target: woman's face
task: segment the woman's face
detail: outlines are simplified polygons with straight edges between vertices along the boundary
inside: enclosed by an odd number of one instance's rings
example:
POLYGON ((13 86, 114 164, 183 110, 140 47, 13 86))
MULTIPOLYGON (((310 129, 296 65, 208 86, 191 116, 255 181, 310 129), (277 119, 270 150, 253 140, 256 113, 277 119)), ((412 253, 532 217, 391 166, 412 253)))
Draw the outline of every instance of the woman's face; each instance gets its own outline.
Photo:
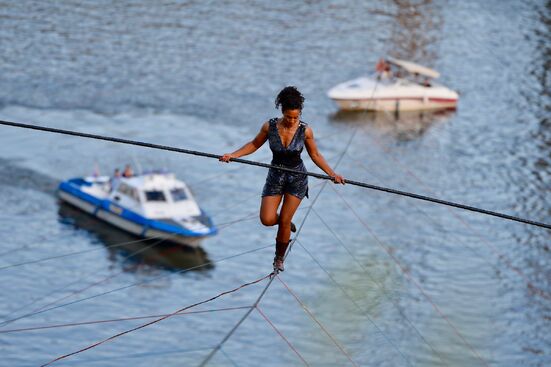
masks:
POLYGON ((283 123, 290 126, 295 124, 299 122, 300 118, 301 110, 299 109, 288 109, 283 111, 283 123))

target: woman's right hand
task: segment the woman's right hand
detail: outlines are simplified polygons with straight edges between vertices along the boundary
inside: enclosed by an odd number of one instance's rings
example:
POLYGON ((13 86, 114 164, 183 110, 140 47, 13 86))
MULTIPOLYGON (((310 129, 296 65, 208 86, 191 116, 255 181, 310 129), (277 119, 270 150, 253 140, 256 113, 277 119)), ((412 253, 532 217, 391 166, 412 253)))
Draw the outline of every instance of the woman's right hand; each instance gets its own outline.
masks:
POLYGON ((331 180, 336 184, 340 184, 344 185, 345 184, 345 180, 344 177, 338 174, 334 174, 334 176, 331 176, 331 180))
POLYGON ((229 163, 232 158, 236 158, 230 153, 227 153, 223 155, 219 158, 219 161, 227 163, 229 163))

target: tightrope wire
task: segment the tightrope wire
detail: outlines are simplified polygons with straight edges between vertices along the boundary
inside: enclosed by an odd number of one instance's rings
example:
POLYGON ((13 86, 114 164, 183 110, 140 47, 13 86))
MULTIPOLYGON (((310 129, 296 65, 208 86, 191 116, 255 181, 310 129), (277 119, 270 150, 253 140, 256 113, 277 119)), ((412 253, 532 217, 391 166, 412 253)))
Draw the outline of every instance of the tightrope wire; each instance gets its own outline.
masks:
MULTIPOLYGON (((25 124, 0 120, 0 125, 43 131, 60 134, 113 142, 139 146, 150 148, 216 159, 222 158, 220 155, 204 152, 145 142, 93 134, 85 133, 30 124, 25 124)), ((431 197, 394 189, 351 180, 346 180, 347 184, 408 197, 475 212, 523 223, 544 228, 551 229, 551 224, 531 220, 498 212, 487 210, 449 201, 431 197)), ((319 179, 334 180, 331 176, 308 172, 304 172, 284 167, 238 158, 232 158, 231 161, 256 166, 267 168, 272 168, 284 171, 311 176, 319 179)))

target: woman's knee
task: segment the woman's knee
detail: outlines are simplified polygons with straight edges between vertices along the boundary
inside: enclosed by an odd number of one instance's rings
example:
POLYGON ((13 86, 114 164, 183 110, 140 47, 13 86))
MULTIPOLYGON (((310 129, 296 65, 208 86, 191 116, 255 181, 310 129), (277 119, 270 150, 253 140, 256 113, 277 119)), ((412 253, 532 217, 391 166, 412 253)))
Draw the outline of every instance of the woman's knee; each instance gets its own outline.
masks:
POLYGON ((274 214, 268 215, 270 214, 265 214, 261 213, 260 216, 260 220, 263 225, 268 226, 273 226, 278 223, 278 219, 277 215, 272 215, 274 214))

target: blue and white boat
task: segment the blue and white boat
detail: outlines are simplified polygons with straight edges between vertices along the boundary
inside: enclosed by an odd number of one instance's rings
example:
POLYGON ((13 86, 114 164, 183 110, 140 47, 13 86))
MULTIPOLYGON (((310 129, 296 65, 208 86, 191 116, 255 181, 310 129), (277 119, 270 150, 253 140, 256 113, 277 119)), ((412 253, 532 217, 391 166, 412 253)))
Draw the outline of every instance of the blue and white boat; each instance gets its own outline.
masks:
POLYGON ((164 239, 168 241, 198 248, 202 239, 217 234, 217 229, 210 217, 200 208, 186 184, 178 179, 171 173, 149 173, 126 178, 112 178, 107 176, 75 178, 61 182, 58 189, 58 195, 64 201, 116 227, 143 238, 154 239, 164 239))

